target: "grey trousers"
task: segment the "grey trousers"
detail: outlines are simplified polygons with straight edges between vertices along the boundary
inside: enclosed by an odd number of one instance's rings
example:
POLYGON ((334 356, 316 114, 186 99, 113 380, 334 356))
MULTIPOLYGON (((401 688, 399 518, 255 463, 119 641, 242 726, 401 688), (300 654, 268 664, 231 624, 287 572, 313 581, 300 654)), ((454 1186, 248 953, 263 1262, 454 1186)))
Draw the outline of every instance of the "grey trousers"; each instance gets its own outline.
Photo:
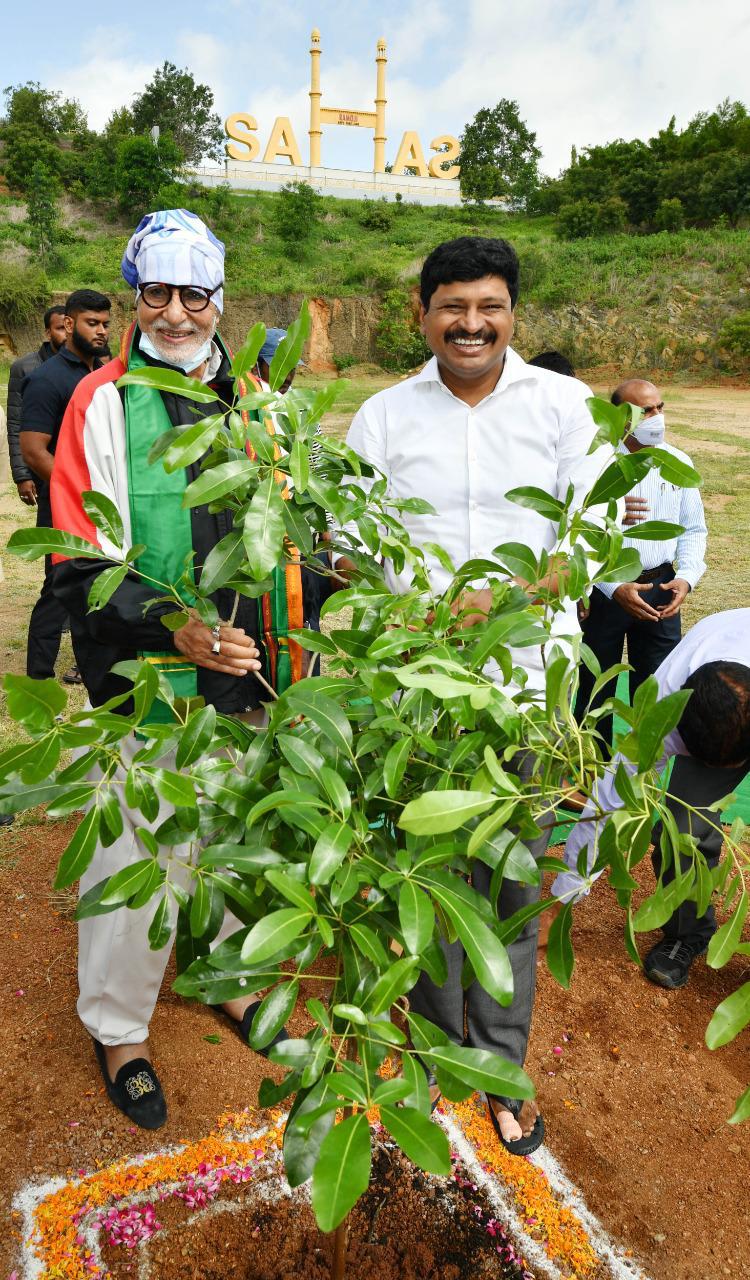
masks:
MULTIPOLYGON (((519 1065, 524 1063, 530 1029, 536 983, 538 917, 534 917, 507 949, 513 973, 514 989, 512 1004, 502 1007, 475 980, 465 992, 460 984, 465 952, 460 942, 442 944, 448 967, 447 982, 439 988, 424 972, 409 996, 411 1009, 435 1024, 455 1043, 492 1051, 519 1065)), ((522 907, 539 900, 542 884, 531 885, 504 879, 498 901, 499 918, 504 921, 522 907)), ((488 898, 492 872, 484 863, 475 862, 472 874, 473 888, 488 898)), ((545 854, 552 829, 526 845, 536 860, 545 854)), ((532 766, 514 762, 515 769, 527 778, 532 766)))
MULTIPOLYGON (((675 759, 669 786, 670 798, 666 804, 673 815, 679 832, 692 833, 710 869, 718 865, 723 841, 720 814, 707 812, 708 806, 733 792, 749 771, 746 763, 734 768, 710 767, 690 756, 678 755, 675 759), (681 798, 703 813, 690 814, 680 802, 681 798)), ((715 909, 710 904, 704 916, 698 917, 695 902, 688 899, 680 905, 663 927, 665 938, 706 946, 716 929, 715 909)), ((661 822, 654 831, 654 851, 652 857, 655 872, 658 877, 662 869, 661 838, 661 822)), ((674 879, 674 864, 670 855, 669 865, 664 868, 663 882, 668 883, 674 879)), ((685 857, 682 861, 683 869, 691 864, 691 859, 685 857)))

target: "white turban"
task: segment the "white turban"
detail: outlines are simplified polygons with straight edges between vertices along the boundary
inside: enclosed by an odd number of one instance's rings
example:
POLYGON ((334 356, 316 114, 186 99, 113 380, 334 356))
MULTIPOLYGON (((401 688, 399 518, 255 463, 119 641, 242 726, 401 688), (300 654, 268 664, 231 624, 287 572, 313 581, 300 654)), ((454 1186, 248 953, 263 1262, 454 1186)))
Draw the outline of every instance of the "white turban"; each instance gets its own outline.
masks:
POLYGON ((223 312, 223 291, 224 265, 224 246, 197 215, 182 209, 151 212, 144 216, 129 241, 122 259, 121 270, 126 283, 137 289, 141 283, 162 283, 170 285, 192 285, 216 290, 211 299, 219 312, 223 312))

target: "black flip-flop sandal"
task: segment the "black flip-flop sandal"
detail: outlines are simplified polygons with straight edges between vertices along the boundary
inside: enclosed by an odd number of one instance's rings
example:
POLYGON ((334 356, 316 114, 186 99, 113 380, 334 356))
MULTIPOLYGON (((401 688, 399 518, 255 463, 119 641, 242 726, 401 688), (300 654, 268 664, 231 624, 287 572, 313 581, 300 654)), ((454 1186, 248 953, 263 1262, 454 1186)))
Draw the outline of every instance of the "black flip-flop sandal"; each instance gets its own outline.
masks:
MULTIPOLYGON (((249 1037, 254 1017, 262 1001, 253 1001, 247 1008, 241 1021, 234 1018, 220 1005, 214 1005, 210 1006, 230 1024, 232 1029, 239 1037, 246 1046, 252 1048, 249 1042, 249 1037)), ((269 1049, 289 1038, 286 1028, 282 1027, 271 1042, 262 1049, 255 1050, 259 1055, 267 1058, 269 1049)))
POLYGON ((144 1058, 136 1058, 124 1064, 118 1071, 113 1082, 110 1077, 104 1048, 101 1043, 92 1037, 97 1060, 110 1101, 136 1125, 145 1129, 153 1130, 162 1126, 167 1118, 167 1108, 160 1082, 152 1064, 144 1058))
POLYGON ((528 1135, 523 1135, 517 1140, 507 1140, 502 1134, 499 1123, 491 1104, 492 1100, 498 1102, 518 1120, 522 1104, 522 1100, 486 1094, 489 1116, 494 1129, 502 1145, 510 1154, 518 1156, 527 1156, 534 1152, 543 1144, 545 1136, 545 1125, 541 1113, 537 1115, 533 1129, 528 1135))

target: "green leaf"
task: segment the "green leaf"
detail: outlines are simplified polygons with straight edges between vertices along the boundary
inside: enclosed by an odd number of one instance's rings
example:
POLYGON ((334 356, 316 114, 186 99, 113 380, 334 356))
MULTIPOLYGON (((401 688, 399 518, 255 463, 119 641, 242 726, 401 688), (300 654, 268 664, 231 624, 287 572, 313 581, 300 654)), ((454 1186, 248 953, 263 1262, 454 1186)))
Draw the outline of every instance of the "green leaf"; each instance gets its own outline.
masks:
POLYGON ((720 1003, 714 1012, 705 1033, 706 1044, 709 1049, 714 1050, 730 1042, 750 1023, 750 981, 749 980, 720 1003))
POLYGON ((148 930, 148 937, 150 949, 155 951, 161 949, 167 945, 170 939, 174 925, 173 916, 169 895, 165 892, 155 911, 148 930))
POLYGON ((398 825, 401 829, 419 835, 439 834, 453 831, 462 826, 471 818, 484 812, 498 801, 492 793, 454 790, 427 791, 407 804, 399 817, 398 825))
POLYGON ((431 895, 447 914, 457 933, 478 981, 487 992, 502 1005, 506 1006, 511 1003, 513 991, 513 976, 507 949, 466 901, 463 895, 464 886, 462 882, 454 883, 456 878, 446 873, 434 871, 430 874, 429 888, 431 895))
POLYGON ((707 962, 710 967, 718 969, 724 966, 735 952, 740 941, 743 927, 747 916, 749 903, 747 891, 743 884, 741 894, 732 915, 717 931, 711 938, 708 948, 707 962))
POLYGON ((298 493, 303 492, 307 488, 309 477, 309 448, 301 439, 295 439, 289 455, 289 469, 295 489, 298 493))
POLYGON ((163 769, 156 769, 150 770, 150 776, 159 795, 168 803, 178 808, 182 807, 191 808, 196 806, 197 800, 193 781, 189 776, 163 769))
POLYGON ((308 888, 290 875, 275 868, 270 868, 265 873, 265 879, 284 897, 303 910, 307 911, 310 916, 314 914, 315 904, 308 888))
POLYGON ((121 551, 124 539, 124 528, 120 513, 110 498, 103 494, 95 491, 84 491, 81 496, 83 508, 91 521, 97 528, 103 532, 110 542, 121 551))
POLYGON ((260 320, 252 326, 243 345, 235 354, 231 363, 231 369, 232 377, 238 380, 244 379, 247 374, 251 373, 257 363, 258 356, 266 337, 266 327, 260 320))
POLYGON ((389 968, 379 977, 369 994, 367 1002, 367 1012, 372 1016, 389 1011, 397 999, 413 987, 419 973, 418 964, 413 957, 405 957, 391 963, 389 968))
POLYGON ((334 1017, 347 1020, 359 1025, 367 1025, 368 1019, 366 1014, 359 1006, 348 1003, 340 1003, 333 1006, 331 1012, 334 1017))
POLYGON ((505 495, 506 499, 518 505, 535 511, 545 518, 557 523, 563 515, 565 508, 562 502, 545 491, 535 486, 524 486, 508 491, 505 495))
POLYGON ((701 482, 701 476, 694 468, 665 450, 655 447, 648 450, 648 455, 655 460, 662 479, 681 488, 687 488, 698 487, 701 482))
POLYGON ((407 1106, 397 1108, 380 1104, 380 1119, 410 1160, 424 1171, 442 1176, 448 1176, 451 1171, 450 1145, 447 1136, 441 1127, 431 1121, 417 1109, 407 1106))
POLYGON ((538 561, 530 547, 523 543, 510 542, 504 543, 493 549, 492 554, 511 574, 529 582, 535 582, 538 577, 538 561))
POLYGON ((521 1067, 490 1051, 473 1049, 451 1044, 431 1046, 420 1050, 421 1056, 431 1064, 444 1069, 476 1090, 513 1098, 531 1099, 535 1093, 533 1083, 521 1067))
POLYGON ((104 607, 114 593, 124 580, 129 572, 129 565, 125 564, 105 569, 94 578, 88 594, 88 612, 94 612, 104 607))
POLYGON ((162 391, 166 391, 197 403, 214 403, 217 399, 216 391, 195 378, 191 378, 180 372, 156 367, 144 367, 138 370, 124 374, 115 385, 119 388, 129 386, 141 386, 162 391))
POLYGON ((222 867, 240 872, 262 873, 270 866, 278 866, 284 864, 285 860, 282 854, 272 849, 254 845, 245 846, 226 843, 205 846, 199 854, 198 866, 207 868, 222 867))
POLYGON ((102 905, 110 905, 124 903, 135 894, 146 882, 150 878, 155 861, 149 856, 126 866, 109 878, 106 890, 101 895, 99 899, 102 905))
POLYGON ((232 579, 237 571, 245 562, 245 547, 241 531, 232 531, 220 540, 212 549, 206 558, 198 579, 200 591, 207 596, 232 579))
POLYGON ((106 560, 112 559, 106 553, 89 541, 61 530, 41 527, 18 529, 12 533, 7 544, 7 551, 26 561, 32 561, 48 554, 57 554, 71 558, 88 558, 106 560))
POLYGON ((660 520, 645 521, 628 528, 628 536, 642 540, 668 541, 680 536, 685 530, 682 525, 660 520))
POLYGON ((379 969, 387 968, 390 962, 388 954, 376 933, 369 926, 356 922, 349 924, 348 931, 350 936, 358 950, 379 969))
POLYGON ((351 756, 352 729, 348 719, 339 705, 323 693, 317 691, 309 692, 310 681, 306 681, 291 688, 286 695, 287 706, 296 714, 303 714, 313 722, 333 745, 351 756))
POLYGON ((738 1098, 734 1113, 730 1116, 729 1123, 734 1124, 742 1123, 750 1118, 750 1087, 738 1098))
POLYGON ((269 475, 259 486, 246 512, 243 527, 243 538, 248 567, 253 577, 258 580, 266 577, 281 559, 285 529, 283 510, 283 498, 273 475, 269 475))
POLYGON ((638 727, 638 764, 639 772, 644 772, 654 766, 662 754, 664 737, 676 727, 692 692, 688 689, 680 689, 661 698, 647 714, 638 727))
POLYGON ((31 732, 41 732, 51 728, 56 718, 66 708, 67 698, 65 692, 54 678, 39 680, 23 675, 6 674, 3 684, 7 694, 7 710, 12 719, 22 724, 31 732))
POLYGON ((273 988, 263 999, 253 1019, 248 1041, 251 1047, 257 1051, 267 1047, 285 1024, 295 1007, 299 991, 299 982, 295 979, 273 988))
POLYGON ((328 823, 323 830, 314 847, 309 866, 309 879, 311 884, 327 884, 346 856, 354 838, 354 831, 344 824, 328 823))
POLYGON ((361 1112, 347 1118, 332 1128, 323 1140, 313 1174, 312 1193, 312 1204, 318 1226, 322 1231, 331 1232, 342 1222, 369 1184, 371 1168, 370 1132, 366 1115, 361 1112))
POLYGON ((303 512, 295 502, 294 493, 291 498, 284 502, 283 514, 287 535, 290 540, 303 554, 308 555, 312 553, 314 544, 312 532, 303 512))
POLYGON ((241 952, 242 960, 256 965, 281 951, 286 945, 301 934, 309 924, 311 917, 310 912, 299 907, 285 908, 272 912, 259 921, 252 927, 243 944, 241 952))
POLYGON ((386 755, 383 766, 384 785, 386 794, 393 799, 397 795, 408 762, 409 756, 414 744, 412 737, 408 736, 397 740, 389 749, 386 755))
MULTIPOLYGON (((133 681, 133 690, 134 712, 137 722, 142 721, 148 713, 159 691, 159 676, 155 668, 148 661, 142 660, 137 663, 136 671, 133 681)), ((117 674, 124 674, 122 671, 117 674)))
POLYGON ((295 368, 301 357, 305 342, 310 332, 311 324, 307 300, 302 305, 298 318, 289 326, 286 335, 277 348, 269 368, 269 384, 272 390, 277 390, 284 382, 288 373, 295 368))
POLYGON ((218 464, 203 471, 185 490, 182 502, 182 507, 191 508, 210 503, 228 494, 232 494, 241 497, 243 491, 257 473, 257 464, 248 458, 239 458, 218 464))
POLYGON ((205 755, 214 733, 216 725, 216 710, 214 706, 207 705, 192 713, 181 733, 175 759, 176 766, 178 770, 193 763, 205 755))
POLYGON ((405 880, 400 888, 398 906, 399 920, 407 950, 414 955, 421 953, 431 939, 434 928, 434 912, 429 897, 412 880, 405 880))
POLYGON ((566 903, 556 916, 550 928, 547 952, 547 964, 549 971, 562 988, 569 990, 574 964, 574 952, 571 940, 572 914, 572 904, 566 903))
POLYGON ((171 473, 188 467, 204 455, 223 428, 223 423, 219 414, 210 418, 201 420, 181 431, 178 439, 166 450, 162 460, 165 472, 171 473))
POLYGON ((85 814, 60 859, 52 887, 57 890, 68 887, 77 880, 90 864, 95 852, 99 835, 100 815, 98 808, 92 808, 85 814))

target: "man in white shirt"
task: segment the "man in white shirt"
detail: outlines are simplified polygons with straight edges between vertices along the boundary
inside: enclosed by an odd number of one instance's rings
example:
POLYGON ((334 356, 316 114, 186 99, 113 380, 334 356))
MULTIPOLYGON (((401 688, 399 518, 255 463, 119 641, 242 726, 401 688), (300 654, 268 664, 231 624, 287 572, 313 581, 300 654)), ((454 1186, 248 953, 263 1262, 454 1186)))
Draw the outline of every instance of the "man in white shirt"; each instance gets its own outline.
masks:
MULTIPOLYGON (((750 766, 750 608, 721 612, 696 624, 655 672, 660 698, 685 687, 693 690, 677 728, 665 738, 663 755, 654 767, 659 773, 674 756, 668 803, 679 832, 691 832, 710 867, 718 865, 723 840, 719 812, 709 812, 709 806, 731 794, 744 778, 750 766)), ((717 926, 712 906, 700 917, 694 900, 686 899, 662 927, 665 936, 644 958, 644 972, 650 980, 671 990, 686 984, 693 959, 704 953, 717 926)), ((619 763, 634 774, 635 766, 618 754, 595 787, 593 796, 567 840, 564 856, 570 870, 556 877, 551 894, 562 901, 572 901, 587 893, 599 873, 582 878, 576 870, 580 853, 586 848, 588 869, 594 865, 603 823, 591 821, 596 805, 607 814, 623 806, 614 783, 619 763)), ((662 867, 661 828, 656 831, 653 858, 655 872, 667 883, 674 879, 674 863, 662 867)))
MULTIPOLYGON (((427 498, 436 513, 400 515, 414 542, 426 549, 431 582, 438 593, 448 586, 452 575, 430 550, 430 542, 444 548, 456 566, 488 555, 503 541, 525 542, 536 555, 557 545, 557 522, 507 500, 506 493, 517 486, 535 485, 564 501, 570 484, 581 501, 612 454, 604 449, 587 455, 596 430, 585 402, 590 392, 582 382, 527 365, 511 347, 519 270, 516 252, 504 240, 464 237, 436 247, 424 264, 421 277, 421 327, 434 356, 419 374, 375 395, 360 408, 349 431, 348 445, 387 477, 389 496, 427 498)), ((412 1008, 436 1024, 456 1042, 494 1051, 521 1065, 525 1058, 535 987, 537 921, 532 921, 508 948, 514 975, 514 998, 510 1008, 501 1008, 475 981, 464 994, 460 982, 463 954, 459 943, 446 947, 449 978, 440 989, 424 974, 410 996, 412 1008)), ((536 1103, 491 1099, 490 1116, 505 1147, 516 1154, 527 1154, 543 1141, 543 1122, 536 1103)), ((540 889, 504 880, 498 908, 503 919, 537 897, 540 889)), ((514 649, 513 662, 525 670, 532 691, 545 686, 541 648, 514 649)), ((410 572, 385 563, 388 587, 399 594, 410 590, 410 572)), ((491 592, 480 587, 461 602, 477 608, 472 620, 484 618, 491 606, 491 592)), ((556 633, 572 636, 579 631, 574 601, 557 617, 556 633)), ((472 873, 475 889, 488 894, 491 871, 479 862, 472 873)), ((534 856, 541 856, 548 842, 545 837, 529 845, 534 856)), ((344 559, 338 559, 339 571, 353 567, 344 559)))
MULTIPOLYGON (((652 468, 627 496, 625 525, 635 526, 625 545, 637 549, 644 570, 635 582, 597 584, 591 594, 590 612, 583 622, 584 637, 604 670, 622 661, 625 643, 630 666, 629 687, 631 703, 636 690, 681 640, 680 608, 689 591, 695 587, 705 571, 706 528, 701 498, 697 488, 683 488, 664 480, 658 470, 652 468), (637 525, 643 520, 677 523, 685 530, 680 536, 664 541, 638 540, 637 525)), ((630 379, 618 386, 611 398, 614 405, 629 403, 641 407, 644 417, 621 443, 620 450, 635 453, 646 447, 660 447, 691 467, 690 457, 665 441, 664 401, 655 385, 642 379, 630 379)), ((581 719, 592 693, 595 676, 582 664, 576 712, 581 719)), ((611 715, 599 719, 599 729, 605 747, 612 748, 613 720, 611 715)), ((597 707, 615 692, 612 683, 599 690, 591 705, 597 707)))

